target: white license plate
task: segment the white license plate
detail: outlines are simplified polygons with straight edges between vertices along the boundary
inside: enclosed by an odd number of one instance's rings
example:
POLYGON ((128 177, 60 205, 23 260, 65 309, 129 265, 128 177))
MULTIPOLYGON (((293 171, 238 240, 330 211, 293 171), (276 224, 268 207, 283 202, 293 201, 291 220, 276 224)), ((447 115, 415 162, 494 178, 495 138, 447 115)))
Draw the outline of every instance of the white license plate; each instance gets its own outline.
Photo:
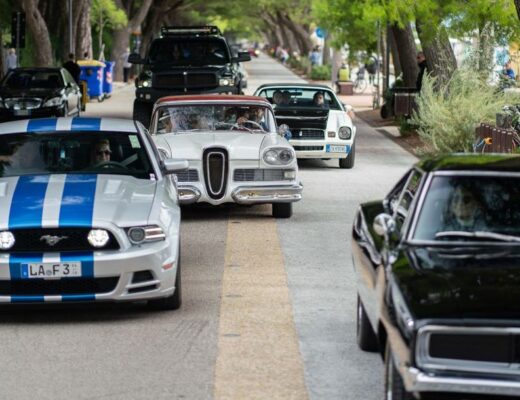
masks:
POLYGON ((67 262, 65 263, 30 263, 21 265, 21 273, 22 279, 55 279, 71 277, 81 277, 82 273, 81 266, 81 262, 67 262))
POLYGON ((331 153, 347 153, 348 151, 348 146, 344 145, 327 145, 326 148, 326 152, 331 153))
POLYGON ((30 115, 30 110, 22 109, 20 110, 14 110, 14 115, 19 116, 26 116, 30 115))

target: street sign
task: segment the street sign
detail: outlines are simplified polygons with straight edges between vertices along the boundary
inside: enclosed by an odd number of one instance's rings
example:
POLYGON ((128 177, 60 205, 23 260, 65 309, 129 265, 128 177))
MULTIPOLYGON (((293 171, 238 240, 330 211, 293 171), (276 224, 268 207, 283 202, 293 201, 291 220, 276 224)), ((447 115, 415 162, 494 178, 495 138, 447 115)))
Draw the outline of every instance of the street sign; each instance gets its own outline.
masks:
POLYGON ((22 12, 12 12, 11 39, 11 47, 20 48, 25 48, 25 28, 26 14, 22 12))
POLYGON ((326 38, 327 34, 327 31, 325 29, 318 27, 317 29, 316 27, 315 33, 318 38, 322 39, 326 38))

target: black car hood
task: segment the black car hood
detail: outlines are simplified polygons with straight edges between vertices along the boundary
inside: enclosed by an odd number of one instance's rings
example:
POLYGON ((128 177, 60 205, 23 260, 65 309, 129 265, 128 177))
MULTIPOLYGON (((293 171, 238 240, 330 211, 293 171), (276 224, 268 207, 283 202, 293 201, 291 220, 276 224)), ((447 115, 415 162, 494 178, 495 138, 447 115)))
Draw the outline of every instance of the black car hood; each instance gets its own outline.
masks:
POLYGON ((418 319, 432 318, 503 319, 520 318, 520 249, 474 247, 461 249, 449 248, 410 248, 401 250, 396 261, 393 265, 392 273, 413 315, 418 319))
POLYGON ((48 89, 44 88, 24 89, 16 89, 0 88, 0 97, 4 98, 19 97, 32 97, 45 98, 59 96, 61 89, 48 89))
POLYGON ((150 70, 154 73, 180 73, 184 72, 193 73, 211 73, 222 72, 230 67, 225 65, 203 66, 182 66, 163 64, 155 64, 150 66, 150 70))

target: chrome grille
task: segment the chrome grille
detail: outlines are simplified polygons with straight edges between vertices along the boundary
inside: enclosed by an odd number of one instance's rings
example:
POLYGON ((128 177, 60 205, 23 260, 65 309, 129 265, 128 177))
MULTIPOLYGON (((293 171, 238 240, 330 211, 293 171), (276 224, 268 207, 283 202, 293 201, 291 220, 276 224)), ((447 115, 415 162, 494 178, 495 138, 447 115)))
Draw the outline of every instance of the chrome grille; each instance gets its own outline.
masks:
POLYGON ((188 169, 187 171, 183 171, 178 173, 176 173, 178 183, 179 182, 198 182, 199 180, 198 171, 195 169, 188 169))
POLYGON ((35 109, 40 107, 42 103, 42 99, 36 98, 8 98, 3 100, 6 108, 18 110, 19 109, 35 109))
POLYGON ((234 181, 274 181, 291 180, 291 178, 285 178, 284 175, 285 171, 292 171, 294 170, 271 169, 235 169, 233 177, 234 181))
POLYGON ((292 147, 295 149, 293 150, 300 151, 323 151, 323 146, 302 146, 296 145, 292 147))
POLYGON ((297 140, 320 140, 325 139, 325 131, 320 129, 297 129, 293 131, 291 131, 292 135, 292 139, 297 140))
POLYGON ((208 194, 211 198, 216 200, 221 198, 225 195, 227 182, 228 168, 228 155, 226 149, 216 148, 209 148, 204 151, 203 156, 204 179, 208 194))

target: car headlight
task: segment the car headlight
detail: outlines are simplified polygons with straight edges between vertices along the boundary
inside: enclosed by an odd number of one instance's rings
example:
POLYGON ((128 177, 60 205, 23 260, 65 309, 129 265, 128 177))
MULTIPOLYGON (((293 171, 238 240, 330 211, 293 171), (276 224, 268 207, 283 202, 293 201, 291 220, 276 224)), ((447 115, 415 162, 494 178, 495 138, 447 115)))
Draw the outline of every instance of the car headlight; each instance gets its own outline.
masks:
POLYGON ((340 127, 338 134, 339 138, 343 140, 347 140, 351 138, 352 132, 350 128, 348 127, 340 127))
POLYGON ((223 78, 219 79, 219 86, 232 86, 234 83, 232 78, 223 78))
POLYGON ((58 106, 62 104, 62 98, 60 97, 54 97, 46 101, 45 102, 43 105, 45 107, 51 107, 58 106))
POLYGON ((7 250, 13 247, 15 243, 15 238, 12 232, 8 231, 4 231, 0 232, 0 249, 5 250, 7 250))
POLYGON ((146 242, 152 242, 157 241, 164 240, 166 236, 161 228, 158 226, 153 225, 153 226, 132 227, 127 230, 127 235, 129 239, 132 244, 140 244, 146 242))
POLYGON ((92 229, 88 234, 87 238, 89 243, 94 247, 97 248, 101 248, 105 246, 109 241, 110 239, 109 235, 107 231, 103 229, 92 229))
POLYGON ((142 79, 139 79, 138 82, 138 87, 151 87, 151 79, 150 77, 146 77, 142 79))
POLYGON ((286 165, 291 163, 294 159, 294 152, 289 149, 283 148, 271 148, 264 152, 263 156, 263 160, 268 164, 275 165, 286 165))

